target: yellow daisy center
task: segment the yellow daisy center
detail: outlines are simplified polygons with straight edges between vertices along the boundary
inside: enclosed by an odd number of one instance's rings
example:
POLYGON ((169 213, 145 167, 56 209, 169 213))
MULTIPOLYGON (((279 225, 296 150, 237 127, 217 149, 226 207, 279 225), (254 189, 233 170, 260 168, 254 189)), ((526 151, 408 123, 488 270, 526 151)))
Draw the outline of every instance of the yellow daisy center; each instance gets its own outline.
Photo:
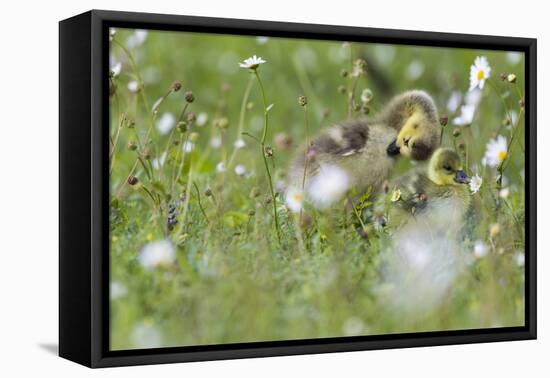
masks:
POLYGON ((505 152, 507 151, 499 151, 498 156, 499 160, 502 161, 505 159, 507 153, 505 152))
POLYGON ((294 193, 292 197, 295 202, 301 203, 303 200, 303 195, 300 193, 294 193))
POLYGON ((482 80, 483 79, 485 75, 484 70, 480 69, 478 72, 477 77, 478 80, 482 80))

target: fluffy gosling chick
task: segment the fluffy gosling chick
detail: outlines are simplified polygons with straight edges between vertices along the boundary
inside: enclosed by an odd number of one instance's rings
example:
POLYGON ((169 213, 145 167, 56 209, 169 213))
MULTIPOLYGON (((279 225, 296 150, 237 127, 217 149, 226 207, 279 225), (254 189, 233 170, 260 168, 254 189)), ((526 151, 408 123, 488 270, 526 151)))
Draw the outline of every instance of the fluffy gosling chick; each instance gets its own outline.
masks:
POLYGON ((324 130, 314 138, 308 146, 304 147, 291 164, 289 170, 289 187, 301 188, 304 181, 304 171, 306 192, 309 179, 315 177, 325 166, 338 167, 346 173, 350 189, 354 187, 359 195, 371 189, 373 193, 378 192, 391 173, 395 163, 395 157, 401 155, 417 160, 426 160, 439 145, 440 139, 437 110, 433 101, 426 92, 414 90, 404 93, 394 98, 378 117, 371 120, 363 119, 341 123, 324 130))
POLYGON ((387 105, 378 118, 378 122, 389 126, 397 131, 397 136, 394 142, 388 148, 388 154, 399 154, 415 160, 425 160, 429 158, 435 149, 439 147, 440 142, 441 130, 439 123, 439 116, 434 101, 425 91, 417 90, 412 90, 397 96, 387 105))
POLYGON ((447 148, 441 148, 435 151, 429 162, 427 167, 417 169, 397 179, 392 185, 392 206, 389 212, 388 226, 392 229, 398 229, 407 224, 414 224, 422 226, 427 231, 433 231, 437 230, 455 233, 461 230, 466 212, 470 203, 470 196, 468 186, 470 180, 463 170, 461 160, 456 152, 447 148))

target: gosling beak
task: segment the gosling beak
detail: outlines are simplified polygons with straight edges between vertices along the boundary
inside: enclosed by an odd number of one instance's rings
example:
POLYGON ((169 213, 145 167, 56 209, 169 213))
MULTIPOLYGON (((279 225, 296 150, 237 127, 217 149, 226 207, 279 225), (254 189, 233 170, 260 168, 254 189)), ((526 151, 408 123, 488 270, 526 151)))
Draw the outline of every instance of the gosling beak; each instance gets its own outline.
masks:
POLYGON ((454 178, 455 182, 464 184, 468 184, 470 182, 470 178, 467 176, 465 172, 461 170, 457 170, 454 178))
POLYGON ((400 154, 400 149, 396 144, 396 140, 394 140, 387 148, 387 154, 390 156, 395 156, 399 154, 400 154))

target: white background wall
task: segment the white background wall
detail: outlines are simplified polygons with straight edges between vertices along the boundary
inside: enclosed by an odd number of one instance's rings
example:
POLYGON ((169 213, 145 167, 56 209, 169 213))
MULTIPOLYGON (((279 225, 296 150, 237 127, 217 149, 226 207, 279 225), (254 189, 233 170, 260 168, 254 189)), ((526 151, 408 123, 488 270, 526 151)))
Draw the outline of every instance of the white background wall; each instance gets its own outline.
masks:
POLYGON ((371 2, 342 0, 334 1, 279 0, 247 2, 243 0, 151 1, 79 0, 61 5, 48 1, 7 0, 1 4, 0 64, 0 260, 0 375, 5 377, 38 376, 174 377, 193 376, 320 376, 351 375, 372 376, 473 377, 494 376, 498 377, 549 376, 550 329, 547 322, 550 311, 547 296, 550 283, 546 252, 550 242, 545 213, 550 210, 546 195, 550 187, 548 169, 550 147, 544 145, 550 138, 547 126, 549 77, 547 73, 550 30, 545 2, 527 0, 514 2, 469 0, 441 1, 408 0, 371 2), (58 21, 92 8, 331 24, 533 37, 538 38, 539 170, 539 251, 539 341, 533 341, 348 353, 111 369, 92 371, 56 357, 54 352, 57 342, 58 155, 58 21))

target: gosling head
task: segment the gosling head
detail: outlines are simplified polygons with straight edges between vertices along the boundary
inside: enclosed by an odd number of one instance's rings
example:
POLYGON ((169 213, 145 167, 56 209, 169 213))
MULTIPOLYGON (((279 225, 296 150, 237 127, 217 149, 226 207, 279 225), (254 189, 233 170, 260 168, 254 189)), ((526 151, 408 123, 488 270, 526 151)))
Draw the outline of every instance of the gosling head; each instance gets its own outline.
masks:
POLYGON ((430 180, 439 186, 458 185, 470 183, 470 179, 463 170, 462 164, 459 156, 454 150, 446 148, 439 148, 434 153, 430 160, 428 167, 428 176, 430 180))
POLYGON ((433 100, 425 91, 413 90, 398 96, 393 100, 385 111, 386 120, 390 126, 398 130, 398 136, 388 147, 386 152, 390 155, 402 155, 414 160, 427 160, 432 154, 435 149, 439 147, 441 129, 439 125, 439 118, 436 107, 433 100))

